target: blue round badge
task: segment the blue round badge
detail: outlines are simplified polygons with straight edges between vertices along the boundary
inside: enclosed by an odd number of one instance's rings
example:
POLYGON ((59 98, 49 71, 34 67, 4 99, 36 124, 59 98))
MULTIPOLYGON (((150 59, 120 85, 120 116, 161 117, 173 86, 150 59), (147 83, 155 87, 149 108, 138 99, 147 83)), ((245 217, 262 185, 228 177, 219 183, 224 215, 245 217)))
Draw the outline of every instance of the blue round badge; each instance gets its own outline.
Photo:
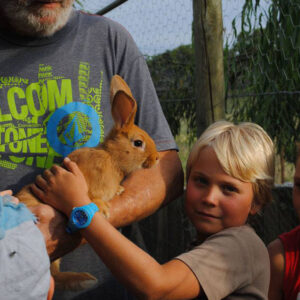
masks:
POLYGON ((47 138, 50 145, 55 151, 64 157, 76 149, 83 147, 94 147, 98 145, 101 135, 101 130, 99 117, 96 111, 89 105, 79 102, 72 102, 61 107, 54 112, 50 118, 47 125, 47 138))

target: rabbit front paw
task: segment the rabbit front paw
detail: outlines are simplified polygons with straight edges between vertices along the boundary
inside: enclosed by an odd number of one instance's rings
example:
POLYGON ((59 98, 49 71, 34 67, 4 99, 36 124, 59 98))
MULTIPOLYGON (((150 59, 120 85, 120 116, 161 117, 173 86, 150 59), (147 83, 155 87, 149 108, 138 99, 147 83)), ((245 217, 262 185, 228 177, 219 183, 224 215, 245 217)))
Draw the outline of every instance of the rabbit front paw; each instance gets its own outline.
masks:
POLYGON ((122 194, 125 189, 122 185, 119 185, 117 191, 116 190, 116 195, 118 195, 122 194))
POLYGON ((109 216, 109 210, 110 206, 108 201, 104 201, 100 199, 93 199, 93 202, 98 206, 99 210, 99 212, 103 214, 105 217, 106 218, 110 217, 109 216))

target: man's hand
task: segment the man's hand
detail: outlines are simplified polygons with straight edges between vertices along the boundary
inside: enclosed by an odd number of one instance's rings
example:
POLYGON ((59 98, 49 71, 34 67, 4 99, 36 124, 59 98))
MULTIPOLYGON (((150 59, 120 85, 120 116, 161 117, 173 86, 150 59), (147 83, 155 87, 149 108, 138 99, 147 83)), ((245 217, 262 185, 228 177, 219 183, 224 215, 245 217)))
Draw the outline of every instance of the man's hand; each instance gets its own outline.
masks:
POLYGON ((48 205, 42 203, 34 207, 27 207, 38 217, 38 223, 37 225, 44 237, 48 253, 50 257, 51 261, 63 256, 73 250, 81 244, 85 242, 81 237, 79 233, 74 234, 70 235, 66 231, 67 218, 61 213, 56 210, 52 207, 48 205))

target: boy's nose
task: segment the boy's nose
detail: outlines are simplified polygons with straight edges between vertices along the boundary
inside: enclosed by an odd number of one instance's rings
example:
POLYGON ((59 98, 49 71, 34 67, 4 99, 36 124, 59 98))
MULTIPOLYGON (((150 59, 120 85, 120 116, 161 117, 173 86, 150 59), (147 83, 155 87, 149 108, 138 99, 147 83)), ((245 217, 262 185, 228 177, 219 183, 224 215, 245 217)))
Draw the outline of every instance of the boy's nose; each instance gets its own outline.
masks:
POLYGON ((202 201, 206 204, 212 206, 217 206, 218 204, 218 194, 219 196, 218 190, 217 188, 212 186, 208 188, 204 196, 203 197, 202 201))

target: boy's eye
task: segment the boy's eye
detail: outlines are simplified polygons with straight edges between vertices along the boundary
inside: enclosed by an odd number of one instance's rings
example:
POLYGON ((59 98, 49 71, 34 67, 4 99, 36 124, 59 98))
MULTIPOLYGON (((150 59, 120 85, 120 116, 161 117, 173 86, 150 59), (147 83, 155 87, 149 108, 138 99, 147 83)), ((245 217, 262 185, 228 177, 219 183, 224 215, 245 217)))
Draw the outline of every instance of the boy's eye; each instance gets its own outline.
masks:
POLYGON ((194 181, 198 184, 205 185, 209 182, 208 181, 206 178, 197 176, 195 178, 194 176, 194 181))
POLYGON ((229 193, 238 192, 238 189, 235 187, 231 185, 223 185, 222 189, 224 190, 222 191, 229 193))

